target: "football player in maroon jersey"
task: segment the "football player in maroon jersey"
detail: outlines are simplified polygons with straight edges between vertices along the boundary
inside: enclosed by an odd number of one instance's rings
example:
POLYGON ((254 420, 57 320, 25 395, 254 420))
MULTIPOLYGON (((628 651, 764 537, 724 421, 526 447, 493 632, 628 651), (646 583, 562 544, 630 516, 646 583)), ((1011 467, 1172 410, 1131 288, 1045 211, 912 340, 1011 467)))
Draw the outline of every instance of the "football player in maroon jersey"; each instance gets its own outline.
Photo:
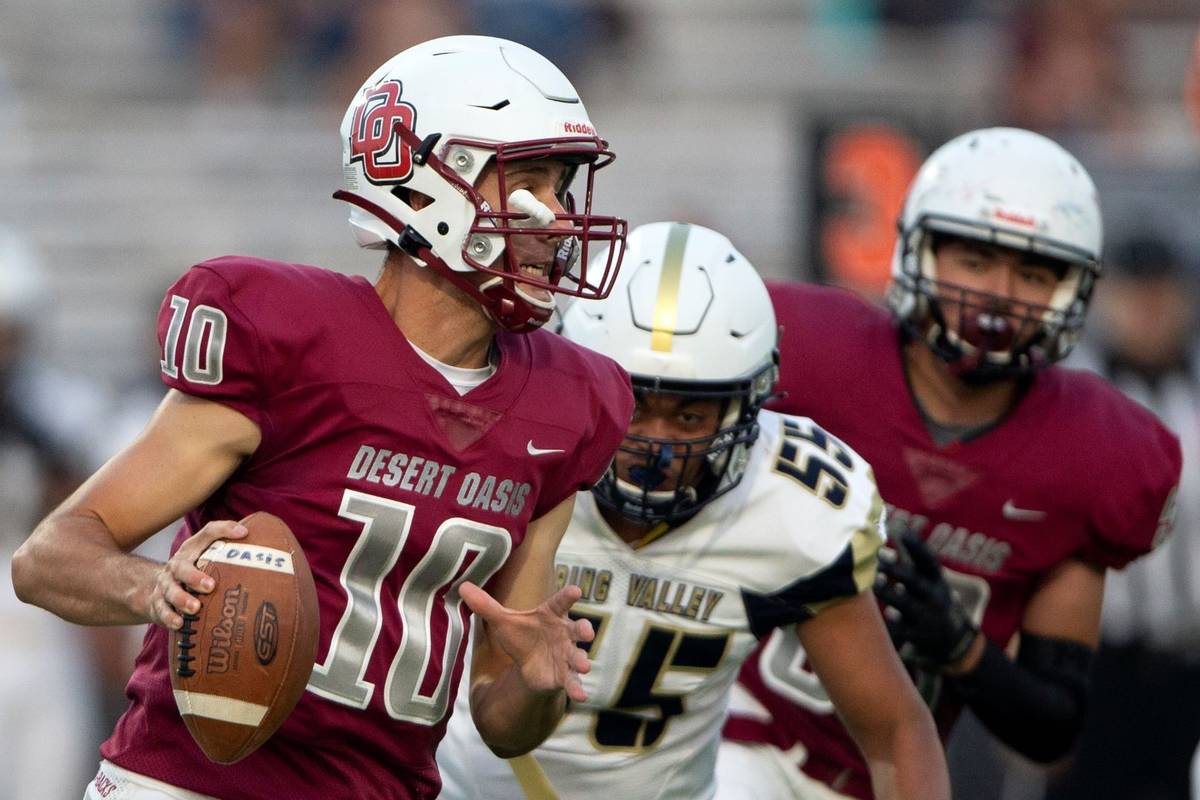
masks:
POLYGON ((415 46, 383 64, 351 102, 342 124, 344 198, 360 245, 387 250, 383 269, 376 283, 316 268, 241 257, 224 257, 195 266, 169 290, 158 319, 166 397, 144 433, 44 521, 13 560, 14 585, 21 598, 83 625, 152 623, 127 691, 132 704, 100 751, 105 758, 88 798, 434 798, 441 784, 433 757, 461 672, 470 609, 480 620, 470 682, 473 715, 486 742, 504 756, 527 752, 552 730, 589 663, 575 641, 590 641, 591 628, 565 616, 579 589, 554 590, 553 555, 571 514, 575 492, 603 474, 633 410, 628 378, 615 363, 538 328, 550 315, 555 292, 586 299, 605 296, 619 267, 626 223, 591 213, 593 171, 613 159, 567 79, 550 62, 522 45, 484 37, 449 37, 415 46), (174 705, 168 671, 167 634, 198 608, 213 585, 193 564, 211 542, 246 535, 236 520, 258 509, 274 513, 291 525, 312 567, 319 598, 322 634, 308 691, 282 728, 261 749, 234 765, 210 764, 189 736, 174 705), (166 565, 128 555, 139 542, 181 515, 186 519, 166 565), (588 268, 588 245, 609 244, 612 257, 588 268))
MULTIPOLYGON (((1086 171, 1067 151, 1040 135, 1017 129, 986 129, 965 134, 940 147, 919 170, 902 211, 887 313, 844 291, 792 283, 770 287, 782 334, 780 411, 811 416, 870 461, 889 511, 894 556, 883 560, 877 589, 894 638, 945 734, 966 704, 997 738, 1028 757, 1049 762, 1070 750, 1085 714, 1089 662, 1097 641, 1105 568, 1119 568, 1153 548, 1169 532, 1181 463, 1178 441, 1154 417, 1093 375, 1053 366, 1077 341, 1099 266, 1102 232, 1096 190, 1086 171)), ((836 717, 823 711, 822 693, 795 641, 777 632, 745 666, 718 767, 723 797, 871 797, 862 758, 836 717)))

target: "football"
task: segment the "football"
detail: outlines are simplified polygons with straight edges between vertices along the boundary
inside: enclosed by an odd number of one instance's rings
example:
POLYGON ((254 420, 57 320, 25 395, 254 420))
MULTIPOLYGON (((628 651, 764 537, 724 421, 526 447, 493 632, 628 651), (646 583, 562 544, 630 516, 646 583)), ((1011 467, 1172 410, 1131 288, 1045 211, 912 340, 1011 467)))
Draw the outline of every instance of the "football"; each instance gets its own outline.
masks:
POLYGON ((263 744, 283 723, 303 694, 315 661, 319 626, 316 588, 308 563, 294 535, 281 518, 259 511, 241 520, 249 533, 241 540, 215 542, 197 561, 197 566, 216 581, 212 593, 196 595, 202 603, 198 614, 183 614, 184 625, 170 636, 170 672, 175 701, 191 735, 209 759, 226 765, 241 760, 263 744))

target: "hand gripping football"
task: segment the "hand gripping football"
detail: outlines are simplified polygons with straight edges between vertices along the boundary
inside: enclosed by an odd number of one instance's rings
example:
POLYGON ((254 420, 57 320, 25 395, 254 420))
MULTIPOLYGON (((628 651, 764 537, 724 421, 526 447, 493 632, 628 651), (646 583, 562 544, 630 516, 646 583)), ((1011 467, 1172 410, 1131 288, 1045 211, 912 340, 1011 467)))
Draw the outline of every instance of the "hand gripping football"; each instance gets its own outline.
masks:
POLYGON ((197 614, 183 614, 184 626, 170 635, 170 674, 175 700, 189 732, 211 761, 228 764, 243 759, 264 743, 288 716, 304 692, 315 660, 319 625, 316 589, 306 558, 293 534, 281 518, 260 511, 241 520, 249 534, 241 540, 215 542, 197 561, 197 566, 216 581, 212 593, 198 595, 202 606, 197 614))

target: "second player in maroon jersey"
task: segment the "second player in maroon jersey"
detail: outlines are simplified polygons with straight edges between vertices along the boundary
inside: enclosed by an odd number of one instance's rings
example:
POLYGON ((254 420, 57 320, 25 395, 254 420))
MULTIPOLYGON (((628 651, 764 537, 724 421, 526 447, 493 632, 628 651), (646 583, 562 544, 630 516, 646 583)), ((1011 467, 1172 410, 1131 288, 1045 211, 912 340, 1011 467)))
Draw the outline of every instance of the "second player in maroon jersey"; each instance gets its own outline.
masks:
MULTIPOLYGON (((780 411, 810 416, 869 460, 887 505, 893 556, 882 564, 888 580, 877 587, 895 639, 946 735, 964 703, 1007 745, 1035 759, 1055 759, 1070 748, 1086 707, 1088 661, 1096 643, 1104 569, 1121 567, 1149 550, 1169 532, 1180 468, 1179 443, 1152 415, 1091 374, 1049 365, 1067 352, 1077 336, 1099 258, 1099 213, 1090 179, 1072 157, 1050 141, 1024 131, 996 129, 963 135, 930 157, 909 194, 888 312, 839 289, 779 283, 770 289, 782 330, 780 411)), ((779 796, 822 796, 813 781, 849 797, 870 798, 864 762, 805 665, 799 644, 777 634, 763 645, 740 675, 741 693, 725 732, 724 769, 744 772, 749 760, 769 753, 786 783, 779 796)))

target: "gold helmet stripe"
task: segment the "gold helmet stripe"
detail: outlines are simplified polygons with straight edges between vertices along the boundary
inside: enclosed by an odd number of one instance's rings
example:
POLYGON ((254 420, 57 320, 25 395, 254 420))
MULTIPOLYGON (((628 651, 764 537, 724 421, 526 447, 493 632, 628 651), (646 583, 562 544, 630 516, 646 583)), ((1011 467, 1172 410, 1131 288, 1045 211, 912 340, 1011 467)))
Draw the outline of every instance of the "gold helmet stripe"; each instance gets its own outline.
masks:
POLYGON ((672 348, 673 334, 676 327, 679 289, 687 240, 690 234, 691 226, 686 224, 673 223, 668 233, 652 323, 651 349, 660 352, 670 352, 672 348))

